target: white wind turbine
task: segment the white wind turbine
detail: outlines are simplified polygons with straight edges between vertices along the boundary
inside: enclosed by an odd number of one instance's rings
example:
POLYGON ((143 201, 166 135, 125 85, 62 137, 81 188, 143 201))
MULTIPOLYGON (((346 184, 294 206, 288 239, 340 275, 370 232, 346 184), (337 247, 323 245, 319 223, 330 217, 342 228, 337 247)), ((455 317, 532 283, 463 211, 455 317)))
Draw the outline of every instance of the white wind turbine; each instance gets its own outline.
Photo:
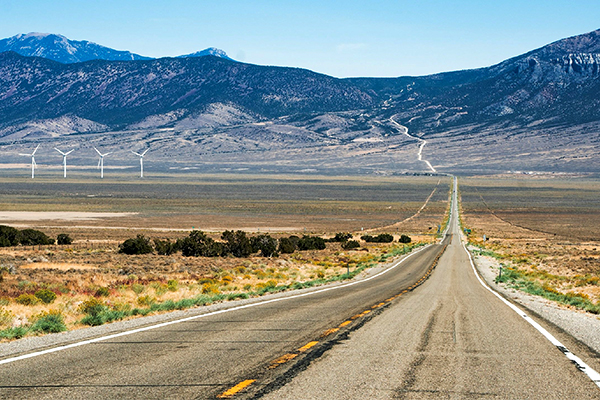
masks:
POLYGON ((140 177, 143 178, 143 158, 145 154, 150 150, 148 149, 147 149, 142 153, 140 154, 136 152, 132 151, 131 152, 136 155, 140 157, 140 177))
POLYGON ((37 165, 35 161, 35 157, 34 156, 40 145, 38 144, 34 151, 30 154, 25 154, 21 153, 18 155, 25 156, 30 156, 31 158, 31 166, 32 180, 34 177, 34 172, 37 165))
POLYGON ((66 159, 67 155, 68 155, 75 150, 73 149, 65 153, 55 147, 54 149, 60 153, 63 157, 63 162, 64 178, 66 178, 66 165, 67 167, 66 159))
POLYGON ((101 171, 101 178, 103 178, 103 172, 104 162, 103 164, 104 157, 110 154, 111 154, 111 152, 103 154, 95 147, 94 146, 95 151, 99 154, 100 158, 99 160, 98 167, 101 171))

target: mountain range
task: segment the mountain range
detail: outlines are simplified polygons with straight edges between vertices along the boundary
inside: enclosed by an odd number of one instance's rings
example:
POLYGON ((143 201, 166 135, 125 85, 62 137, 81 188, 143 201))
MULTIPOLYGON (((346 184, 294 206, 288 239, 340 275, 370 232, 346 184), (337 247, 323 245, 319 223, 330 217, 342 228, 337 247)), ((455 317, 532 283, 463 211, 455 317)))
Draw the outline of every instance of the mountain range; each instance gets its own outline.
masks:
MULTIPOLYGON (((19 34, 12 37, 0 40, 0 52, 12 51, 24 56, 40 57, 67 64, 95 60, 124 61, 141 60, 149 60, 153 58, 143 56, 126 51, 115 50, 92 42, 71 40, 61 35, 44 33, 19 34)), ((189 54, 180 56, 181 58, 198 57, 209 55, 225 58, 231 60, 223 50, 212 47, 204 50, 189 54)))
POLYGON ((19 39, 21 55, 11 51, 0 53, 0 153, 2 143, 27 143, 28 139, 64 140, 86 133, 124 147, 123 135, 130 137, 159 137, 164 149, 181 147, 182 134, 193 146, 201 146, 206 163, 240 163, 263 166, 267 162, 299 168, 305 164, 307 151, 314 152, 312 163, 320 170, 331 168, 345 171, 357 162, 347 161, 348 156, 363 157, 365 172, 428 169, 411 154, 417 136, 428 140, 426 152, 440 171, 503 170, 600 171, 600 34, 599 30, 558 41, 490 67, 415 77, 339 79, 304 69, 253 65, 233 61, 216 48, 177 58, 148 59, 128 52, 120 52, 87 42, 74 42, 57 35, 20 35, 0 41, 0 50, 19 39), (78 55, 74 59, 89 57, 87 62, 69 61, 65 54, 78 55), (258 160, 251 158, 254 151, 270 154, 258 160), (399 130, 396 123, 406 127, 411 136, 399 130), (404 156, 415 159, 403 162, 404 156), (173 133, 165 137, 164 129, 173 133))

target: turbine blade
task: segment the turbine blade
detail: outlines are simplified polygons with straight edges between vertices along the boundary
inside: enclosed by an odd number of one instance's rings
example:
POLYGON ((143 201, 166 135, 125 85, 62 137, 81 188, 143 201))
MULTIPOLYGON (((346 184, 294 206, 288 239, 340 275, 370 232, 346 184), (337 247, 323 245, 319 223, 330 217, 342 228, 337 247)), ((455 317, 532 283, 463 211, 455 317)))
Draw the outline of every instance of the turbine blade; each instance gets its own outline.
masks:
POLYGON ((112 154, 112 152, 107 152, 109 153, 106 153, 102 156, 106 156, 112 154))
POLYGON ((150 149, 149 148, 145 150, 141 155, 142 158, 150 149))
POLYGON ((20 156, 26 156, 31 157, 32 155, 31 154, 27 154, 19 153, 20 156))
POLYGON ((64 156, 66 154, 62 152, 62 151, 55 147, 54 149, 64 156))
POLYGON ((100 158, 98 164, 97 168, 99 169, 100 167, 100 163, 101 165, 102 158, 100 158))
POLYGON ((102 156, 102 155, 99 150, 95 147, 93 147, 96 152, 101 156, 102 156))
POLYGON ((136 153, 138 152, 131 151, 132 153, 138 156, 142 157, 142 154, 136 153))
POLYGON ((73 149, 64 154, 65 156, 73 152, 75 150, 73 149))
POLYGON ((34 151, 33 150, 32 157, 34 155, 40 146, 40 144, 38 144, 34 151))

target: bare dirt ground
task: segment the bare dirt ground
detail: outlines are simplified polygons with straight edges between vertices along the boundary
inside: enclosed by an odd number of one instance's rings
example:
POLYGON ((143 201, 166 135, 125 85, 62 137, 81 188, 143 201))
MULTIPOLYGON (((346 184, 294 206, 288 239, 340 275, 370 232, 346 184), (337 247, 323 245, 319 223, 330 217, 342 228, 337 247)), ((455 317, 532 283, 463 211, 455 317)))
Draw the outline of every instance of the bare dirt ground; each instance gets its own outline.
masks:
POLYGON ((478 178, 461 179, 459 184, 463 210, 462 219, 464 226, 471 229, 470 242, 494 254, 507 267, 516 269, 523 278, 539 283, 544 294, 555 293, 581 297, 600 306, 600 182, 579 177, 573 177, 568 180, 537 176, 516 178, 512 177, 478 178), (488 240, 483 240, 484 234, 488 240))

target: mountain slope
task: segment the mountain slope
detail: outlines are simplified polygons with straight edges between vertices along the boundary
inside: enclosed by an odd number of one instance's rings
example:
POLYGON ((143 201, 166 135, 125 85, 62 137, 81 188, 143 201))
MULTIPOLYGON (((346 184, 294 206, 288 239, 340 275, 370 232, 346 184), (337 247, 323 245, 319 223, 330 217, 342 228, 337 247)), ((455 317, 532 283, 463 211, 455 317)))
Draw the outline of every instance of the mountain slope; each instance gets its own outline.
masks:
POLYGON ((184 118, 215 103, 230 104, 264 118, 272 118, 302 112, 328 112, 372 107, 376 104, 371 95, 348 82, 302 69, 259 66, 234 62, 212 56, 185 58, 165 58, 156 60, 123 62, 98 60, 74 64, 62 64, 41 58, 24 57, 12 52, 0 53, 0 124, 4 125, 24 122, 28 120, 57 118, 66 115, 72 115, 116 128, 122 128, 130 124, 142 121, 149 116, 178 111, 178 118, 184 118))
POLYGON ((599 76, 600 54, 600 30, 562 40, 487 68, 452 72, 420 77, 380 78, 357 78, 348 80, 361 87, 375 91, 382 100, 390 99, 391 110, 401 114, 401 121, 408 124, 409 128, 430 132, 438 131, 460 125, 476 123, 481 124, 504 122, 522 125, 537 121, 543 124, 576 124, 600 120, 600 81, 599 76))

